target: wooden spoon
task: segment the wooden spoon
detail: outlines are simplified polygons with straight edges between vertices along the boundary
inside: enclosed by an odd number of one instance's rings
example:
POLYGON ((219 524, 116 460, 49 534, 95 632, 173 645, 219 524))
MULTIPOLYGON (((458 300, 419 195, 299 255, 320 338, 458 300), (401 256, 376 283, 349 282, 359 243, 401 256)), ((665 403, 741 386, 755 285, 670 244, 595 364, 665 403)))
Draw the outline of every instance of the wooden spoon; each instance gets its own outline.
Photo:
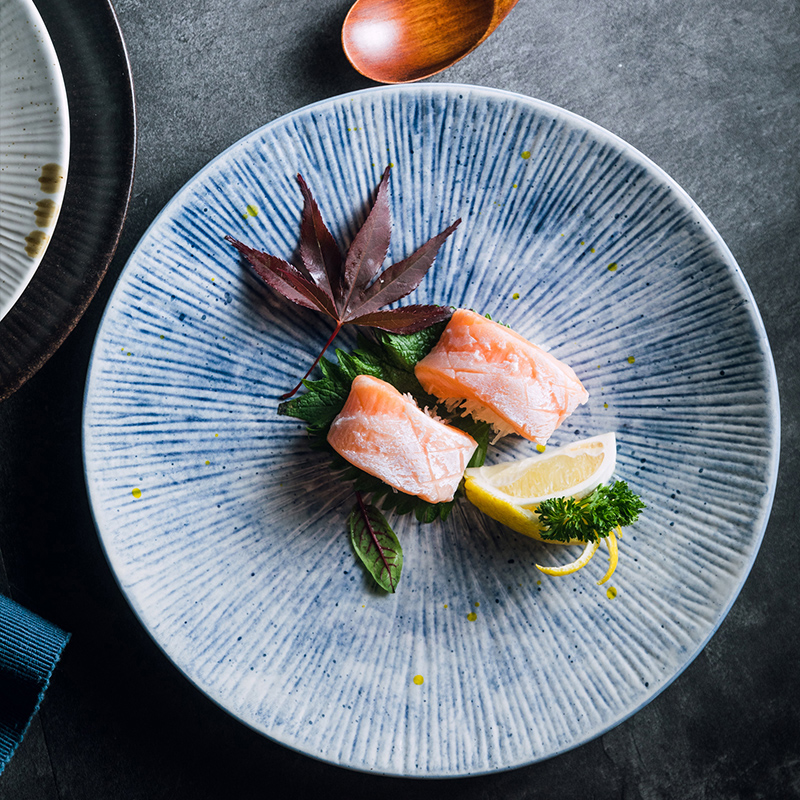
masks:
POLYGON ((344 52, 357 71, 371 79, 383 83, 400 83, 420 80, 442 71, 464 57, 482 43, 506 17, 519 0, 357 0, 351 8, 343 24, 342 41, 344 52))

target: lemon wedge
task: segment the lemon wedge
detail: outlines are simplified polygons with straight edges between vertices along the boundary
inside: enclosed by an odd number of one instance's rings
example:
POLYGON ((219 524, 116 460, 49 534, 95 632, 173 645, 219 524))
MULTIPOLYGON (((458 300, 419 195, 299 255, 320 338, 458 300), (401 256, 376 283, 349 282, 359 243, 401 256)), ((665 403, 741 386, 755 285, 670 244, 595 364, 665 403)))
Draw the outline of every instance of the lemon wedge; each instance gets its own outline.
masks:
MULTIPOLYGON (((467 469, 465 475, 465 489, 468 500, 485 514, 520 533, 544 541, 540 535, 541 526, 535 510, 542 501, 550 498, 570 496, 577 498, 584 497, 611 478, 616 464, 616 441, 614 432, 577 441, 559 448, 548 448, 545 453, 520 460, 467 469)), ((562 544, 586 544, 576 539, 562 544)))

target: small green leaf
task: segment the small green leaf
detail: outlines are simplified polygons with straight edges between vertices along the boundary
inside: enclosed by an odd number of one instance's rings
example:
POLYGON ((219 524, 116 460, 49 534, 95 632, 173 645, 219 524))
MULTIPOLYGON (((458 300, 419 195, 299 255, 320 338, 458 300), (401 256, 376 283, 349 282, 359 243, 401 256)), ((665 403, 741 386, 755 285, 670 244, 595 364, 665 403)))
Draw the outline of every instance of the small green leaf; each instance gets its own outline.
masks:
MULTIPOLYGON (((343 382, 340 376, 341 371, 338 368, 336 364, 326 359, 320 359, 319 366, 324 378, 337 383, 343 382)), ((312 385, 317 382, 307 381, 305 385, 307 386, 312 385)))
POLYGON ((402 548, 396 535, 381 512, 374 505, 365 505, 360 495, 357 494, 358 501, 348 517, 348 524, 351 542, 358 557, 380 587, 389 592, 394 592, 400 577, 403 561, 402 548))
MULTIPOLYGON (((367 362, 376 366, 380 370, 375 376, 390 383, 402 393, 410 393, 422 409, 426 406, 433 408, 437 402, 436 398, 424 392, 414 373, 415 362, 407 364, 403 360, 411 352, 411 348, 405 348, 402 344, 403 340, 413 338, 418 342, 428 341, 425 336, 427 329, 414 334, 391 334, 384 331, 375 331, 375 339, 359 334, 356 353, 367 362)), ((436 339, 424 351, 420 358, 430 350, 436 339)), ((440 325, 435 325, 436 332, 440 329, 440 325)), ((414 349, 419 350, 419 343, 414 349)))
POLYGON ((385 331, 376 331, 376 337, 381 345, 389 361, 396 367, 408 372, 412 372, 417 362, 427 355, 439 339, 448 322, 442 322, 430 326, 412 334, 396 334, 385 331))
POLYGON ((425 506, 418 506, 415 510, 415 515, 418 521, 422 523, 427 524, 441 518, 441 514, 440 505, 446 505, 444 504, 429 504, 425 506))
POLYGON ((291 416, 305 420, 308 424, 309 433, 316 435, 325 435, 333 420, 341 410, 347 398, 350 388, 349 382, 345 384, 328 378, 317 381, 306 381, 307 392, 279 405, 277 414, 291 416))
POLYGON ((349 393, 349 387, 355 377, 364 374, 376 377, 381 378, 382 372, 379 365, 372 359, 363 355, 357 351, 351 353, 337 348, 335 352, 338 359, 340 369, 343 377, 347 383, 349 393))

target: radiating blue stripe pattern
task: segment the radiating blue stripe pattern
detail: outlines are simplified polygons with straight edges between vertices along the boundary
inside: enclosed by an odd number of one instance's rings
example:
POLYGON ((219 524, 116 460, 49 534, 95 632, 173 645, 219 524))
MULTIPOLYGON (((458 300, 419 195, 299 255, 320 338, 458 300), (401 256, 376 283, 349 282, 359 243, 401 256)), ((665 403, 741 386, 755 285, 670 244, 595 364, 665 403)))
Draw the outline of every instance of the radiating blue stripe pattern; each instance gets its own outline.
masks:
MULTIPOLYGON (((97 338, 86 393, 84 435, 87 482, 99 533, 119 583, 142 622, 170 658, 199 688, 245 723, 289 747, 342 766, 395 775, 458 776, 505 769, 544 759, 595 737, 639 709, 681 672, 717 629, 748 575, 766 525, 777 472, 779 412, 772 358, 754 300, 728 249, 697 207, 660 169, 619 139, 585 120, 530 98, 474 87, 428 84, 374 89, 322 102, 279 119, 239 141, 195 176, 166 207, 138 245, 113 292, 97 338), (422 526, 407 518, 391 518, 405 550, 405 571, 396 595, 381 594, 356 565, 344 528, 354 495, 330 476, 324 455, 311 450, 301 422, 276 415, 278 397, 298 380, 333 330, 329 321, 284 301, 258 284, 223 238, 227 234, 288 260, 295 256, 302 199, 294 175, 302 172, 341 246, 353 239, 387 163, 394 228, 389 260, 398 261, 459 216, 463 221, 416 292, 402 302, 439 302, 488 312, 572 365, 591 396, 555 434, 553 445, 616 430, 619 447, 617 472, 648 504, 638 525, 625 531, 612 599, 595 583, 607 569, 603 555, 570 578, 547 578, 533 566, 567 561, 574 551, 544 546, 503 528, 461 500, 446 522, 422 526)), ((528 455, 534 446, 510 436, 491 450, 490 461, 528 455)))

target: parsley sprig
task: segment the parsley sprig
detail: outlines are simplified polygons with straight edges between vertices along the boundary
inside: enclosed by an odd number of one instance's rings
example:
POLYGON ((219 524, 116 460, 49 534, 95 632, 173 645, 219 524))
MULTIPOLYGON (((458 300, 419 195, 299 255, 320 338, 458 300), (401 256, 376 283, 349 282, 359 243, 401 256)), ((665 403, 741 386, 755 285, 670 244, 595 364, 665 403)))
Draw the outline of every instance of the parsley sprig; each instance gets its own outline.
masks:
POLYGON ((629 525, 637 520, 640 512, 646 507, 639 496, 632 492, 625 481, 617 481, 612 484, 597 487, 594 491, 582 499, 568 498, 554 498, 543 501, 536 509, 542 526, 541 537, 546 540, 565 542, 577 539, 583 542, 595 541, 608 535, 614 528, 629 525))

